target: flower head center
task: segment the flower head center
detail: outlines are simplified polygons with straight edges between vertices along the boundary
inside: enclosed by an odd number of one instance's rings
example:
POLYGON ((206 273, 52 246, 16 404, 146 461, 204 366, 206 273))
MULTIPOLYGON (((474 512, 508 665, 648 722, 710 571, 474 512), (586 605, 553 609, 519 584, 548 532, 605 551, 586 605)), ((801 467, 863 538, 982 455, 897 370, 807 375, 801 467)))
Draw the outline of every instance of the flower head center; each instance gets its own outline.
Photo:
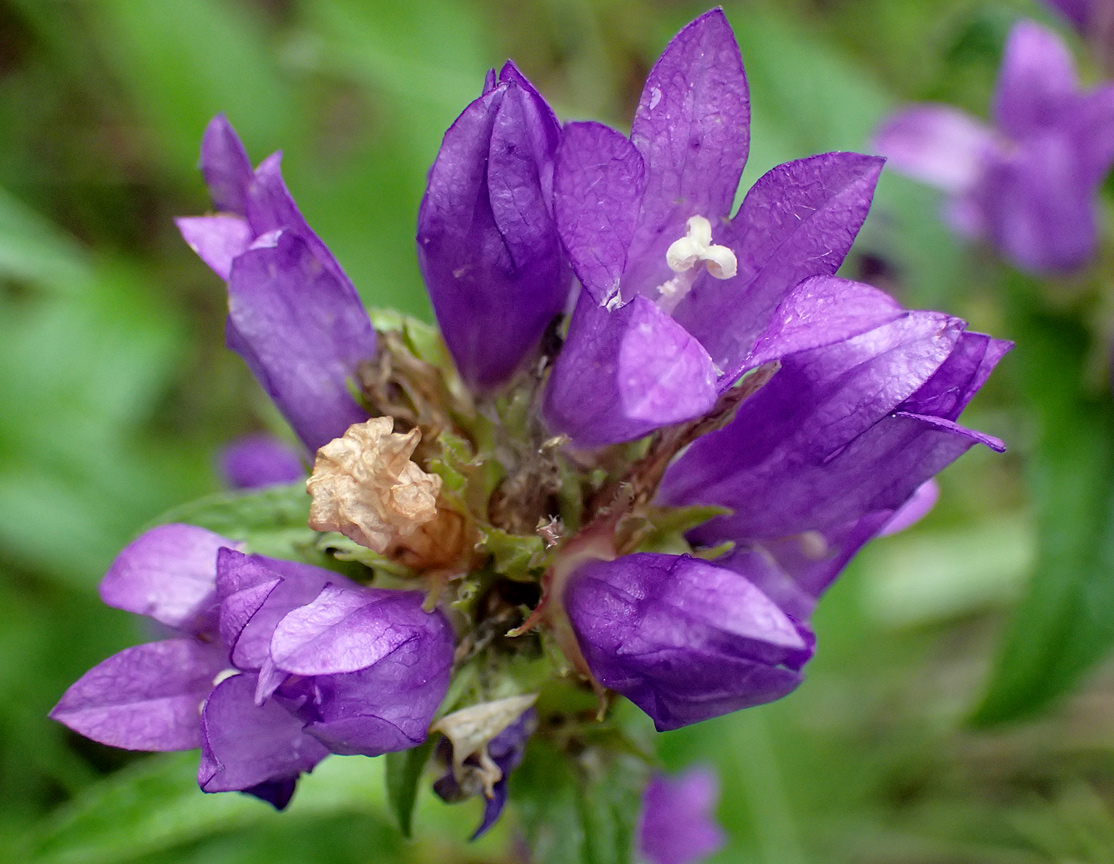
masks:
POLYGON ((705 217, 697 215, 689 218, 686 224, 686 235, 671 243, 665 255, 669 267, 677 275, 659 287, 659 305, 665 312, 672 312, 690 290, 701 270, 702 263, 712 277, 722 280, 734 277, 737 272, 737 258, 730 248, 712 243, 711 223, 705 217))

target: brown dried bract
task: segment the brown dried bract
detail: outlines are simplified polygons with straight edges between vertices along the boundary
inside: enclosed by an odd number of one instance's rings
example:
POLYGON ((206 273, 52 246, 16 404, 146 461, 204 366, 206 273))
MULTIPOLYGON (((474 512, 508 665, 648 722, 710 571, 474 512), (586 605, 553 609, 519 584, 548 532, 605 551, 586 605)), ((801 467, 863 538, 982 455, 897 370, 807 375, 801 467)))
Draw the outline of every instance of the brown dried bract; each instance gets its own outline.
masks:
POLYGON ((426 473, 410 458, 421 440, 421 431, 415 427, 405 434, 394 433, 392 418, 380 417, 350 427, 342 438, 335 439, 318 451, 307 489, 312 498, 309 526, 318 531, 337 531, 359 544, 384 554, 438 516, 437 501, 442 482, 440 477, 426 473))

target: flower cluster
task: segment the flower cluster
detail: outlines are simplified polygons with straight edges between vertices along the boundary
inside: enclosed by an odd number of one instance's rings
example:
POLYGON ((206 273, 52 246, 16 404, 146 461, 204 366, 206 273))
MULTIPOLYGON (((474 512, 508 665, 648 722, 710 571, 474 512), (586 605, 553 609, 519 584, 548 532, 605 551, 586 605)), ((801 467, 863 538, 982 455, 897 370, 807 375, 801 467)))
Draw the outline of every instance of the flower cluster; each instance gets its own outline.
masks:
POLYGON ((1080 90, 1070 52, 1055 34, 1028 20, 1014 26, 1008 39, 993 104, 994 129, 958 109, 943 105, 922 105, 906 109, 890 117, 877 133, 876 144, 894 168, 940 188, 948 195, 946 217, 956 231, 966 237, 986 239, 1021 268, 1039 273, 1071 271, 1087 264, 1094 257, 1097 241, 1097 190, 1114 163, 1114 85, 1105 85, 1088 92, 1080 90))
MULTIPOLYGON (((345 273, 295 208, 273 155, 254 169, 227 120, 218 116, 205 132, 201 164, 217 213, 178 221, 186 240, 229 286, 228 336, 315 459, 304 519, 318 534, 309 558, 333 569, 260 557, 247 545, 186 524, 147 533, 122 553, 101 587, 105 601, 175 628, 176 638, 128 650, 93 669, 66 694, 53 716, 96 741, 138 749, 202 748, 201 786, 207 791, 240 789, 284 805, 297 777, 328 753, 373 755, 413 747, 431 731, 443 735, 436 792, 447 800, 484 795, 483 831, 495 821, 507 797, 507 775, 542 737, 579 759, 598 745, 588 732, 622 694, 662 731, 784 697, 799 685, 816 643, 808 621, 817 600, 864 542, 913 521, 932 503, 932 477, 976 442, 1001 451, 1001 442, 957 425, 959 414, 1009 347, 942 313, 906 311, 879 290, 835 276, 867 215, 883 160, 854 153, 829 153, 780 165, 759 180, 731 215, 749 144, 749 93, 739 49, 722 11, 713 10, 682 29, 650 72, 628 137, 596 122, 560 124, 543 98, 511 63, 495 73, 446 134, 420 207, 416 249, 443 338, 414 322, 365 311, 345 273)), ((653 860, 682 860, 647 815, 642 837, 653 860)), ((721 842, 715 828, 701 824, 692 845, 701 855, 721 842)), ((715 792, 698 776, 693 807, 706 810, 715 792)), ((673 793, 655 780, 646 812, 673 793)))

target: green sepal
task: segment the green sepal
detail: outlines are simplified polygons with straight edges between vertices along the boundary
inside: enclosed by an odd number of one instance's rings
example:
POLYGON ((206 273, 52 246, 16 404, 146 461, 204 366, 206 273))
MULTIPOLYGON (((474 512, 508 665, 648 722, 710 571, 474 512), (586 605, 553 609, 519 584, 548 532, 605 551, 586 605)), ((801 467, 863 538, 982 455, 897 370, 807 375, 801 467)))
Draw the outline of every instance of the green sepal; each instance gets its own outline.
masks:
POLYGON ((547 562, 546 548, 543 539, 537 535, 524 535, 512 534, 500 528, 488 527, 480 531, 480 539, 476 546, 477 550, 484 552, 491 556, 491 566, 494 571, 511 579, 527 580, 545 570, 547 562))
POLYGON ((421 744, 407 750, 385 754, 385 783, 388 806, 397 821, 401 834, 408 839, 412 836, 413 815, 418 793, 418 788, 426 766, 433 751, 436 735, 431 735, 421 744))
POLYGON ((316 547, 324 554, 343 562, 355 562, 373 571, 401 579, 412 578, 415 574, 410 568, 391 560, 368 548, 336 532, 316 534, 316 547))

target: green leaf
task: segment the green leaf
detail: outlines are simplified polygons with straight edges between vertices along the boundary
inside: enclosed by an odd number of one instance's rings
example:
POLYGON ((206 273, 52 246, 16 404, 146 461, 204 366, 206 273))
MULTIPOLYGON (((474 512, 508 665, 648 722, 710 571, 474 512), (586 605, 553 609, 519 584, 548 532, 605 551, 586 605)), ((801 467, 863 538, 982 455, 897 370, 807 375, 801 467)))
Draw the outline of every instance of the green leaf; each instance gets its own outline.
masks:
POLYGON ((218 493, 181 506, 164 513, 155 523, 183 522, 199 526, 243 543, 253 552, 288 558, 295 558, 318 564, 326 557, 316 549, 317 534, 308 525, 310 499, 302 482, 287 485, 275 486, 253 491, 218 493))
POLYGON ((1016 276, 1011 287, 1010 309, 1018 339, 1015 366, 1037 430, 1037 442, 1029 466, 1029 480, 1036 509, 1038 549, 1035 571, 1006 636, 985 697, 972 719, 980 726, 1010 720, 1034 713, 1074 687, 1082 677, 1114 644, 1114 409, 1107 391, 1090 393, 1084 379, 1090 339, 1078 320, 1040 309, 1040 289, 1016 276))
POLYGON ((412 833, 412 819, 420 782, 426 765, 433 751, 435 735, 431 735, 419 746, 400 752, 392 752, 385 755, 386 787, 387 801, 403 836, 409 838, 412 833))

